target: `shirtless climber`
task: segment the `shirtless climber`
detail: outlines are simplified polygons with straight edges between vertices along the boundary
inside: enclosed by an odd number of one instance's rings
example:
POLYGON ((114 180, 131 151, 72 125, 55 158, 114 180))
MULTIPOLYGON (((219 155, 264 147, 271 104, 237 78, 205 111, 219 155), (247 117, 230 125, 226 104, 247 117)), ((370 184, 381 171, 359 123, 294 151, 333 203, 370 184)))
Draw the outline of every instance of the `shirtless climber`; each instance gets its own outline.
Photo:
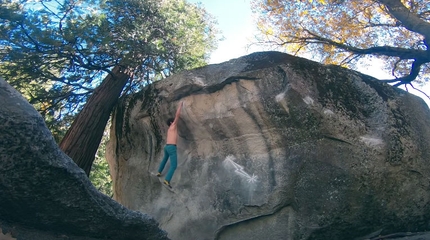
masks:
POLYGON ((164 156, 162 161, 160 164, 157 175, 159 178, 167 162, 168 158, 170 158, 170 167, 164 181, 164 184, 171 188, 170 182, 173 175, 177 167, 177 149, 176 145, 177 141, 177 124, 183 104, 183 102, 180 102, 175 115, 175 118, 170 118, 167 120, 167 124, 169 127, 167 133, 167 139, 166 144, 164 148, 164 156))

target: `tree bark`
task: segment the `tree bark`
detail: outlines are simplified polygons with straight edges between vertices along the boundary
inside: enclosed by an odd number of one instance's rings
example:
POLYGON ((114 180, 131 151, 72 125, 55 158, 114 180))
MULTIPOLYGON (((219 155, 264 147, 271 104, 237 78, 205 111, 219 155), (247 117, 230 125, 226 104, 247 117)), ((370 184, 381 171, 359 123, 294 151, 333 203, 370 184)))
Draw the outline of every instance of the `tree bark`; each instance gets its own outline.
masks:
POLYGON ((377 0, 386 6, 391 14, 398 20, 409 30, 423 35, 426 39, 430 39, 430 23, 425 21, 415 14, 410 11, 400 0, 377 0))
POLYGON ((81 111, 76 118, 60 143, 60 147, 69 157, 73 159, 76 164, 86 172, 87 176, 89 176, 93 162, 111 112, 119 97, 125 85, 130 77, 120 66, 115 66, 112 71, 94 91, 81 111))

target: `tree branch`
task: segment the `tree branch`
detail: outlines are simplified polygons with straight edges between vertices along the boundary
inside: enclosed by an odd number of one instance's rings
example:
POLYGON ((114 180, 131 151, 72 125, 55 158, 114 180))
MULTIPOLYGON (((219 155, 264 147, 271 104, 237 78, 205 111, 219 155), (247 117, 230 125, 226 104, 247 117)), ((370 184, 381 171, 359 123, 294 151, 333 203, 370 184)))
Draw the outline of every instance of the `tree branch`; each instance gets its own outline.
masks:
POLYGON ((312 38, 302 38, 302 41, 311 40, 316 40, 320 43, 331 45, 357 54, 365 54, 382 55, 394 57, 398 57, 402 59, 430 59, 429 55, 426 51, 422 50, 414 49, 409 49, 396 47, 384 46, 372 47, 364 49, 355 47, 334 41, 330 39, 322 37, 306 29, 303 30, 312 36, 312 38))
POLYGON ((430 101, 430 96, 423 91, 414 87, 412 84, 413 83, 408 84, 414 89, 419 92, 426 96, 430 101))
POLYGON ((398 86, 404 84, 408 84, 415 80, 419 73, 422 65, 427 62, 430 62, 430 55, 427 51, 414 49, 408 49, 388 46, 374 47, 363 49, 336 42, 330 39, 325 38, 318 35, 306 29, 303 29, 312 37, 303 38, 300 40, 311 43, 328 44, 351 52, 355 54, 360 54, 365 55, 369 54, 376 55, 381 55, 393 57, 398 57, 399 61, 403 59, 413 59, 414 61, 411 68, 410 73, 406 76, 394 79, 386 80, 380 80, 382 81, 392 83, 397 83, 393 86, 398 86), (309 40, 315 40, 319 42, 309 42, 309 40))
POLYGON ((397 87, 404 84, 411 84, 412 81, 416 79, 416 78, 419 74, 421 67, 425 62, 415 60, 412 64, 411 70, 409 74, 409 75, 402 77, 394 79, 385 80, 381 80, 381 81, 389 83, 391 83, 398 82, 392 86, 394 86, 397 87))
POLYGON ((424 21, 415 14, 410 11, 404 6, 400 0, 377 0, 386 6, 390 14, 392 15, 402 23, 404 27, 411 31, 416 32, 422 35, 427 39, 430 39, 430 23, 424 21))

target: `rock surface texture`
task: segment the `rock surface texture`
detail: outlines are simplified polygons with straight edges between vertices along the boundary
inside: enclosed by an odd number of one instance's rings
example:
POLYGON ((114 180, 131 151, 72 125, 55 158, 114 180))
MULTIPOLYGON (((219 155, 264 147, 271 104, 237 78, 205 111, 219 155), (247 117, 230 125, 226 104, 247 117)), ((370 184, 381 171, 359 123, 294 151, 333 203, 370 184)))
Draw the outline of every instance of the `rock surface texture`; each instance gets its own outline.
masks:
POLYGON ((394 232, 430 230, 430 111, 422 99, 377 81, 371 77, 336 66, 327 66, 278 52, 264 52, 250 55, 223 63, 183 72, 151 85, 143 91, 125 98, 117 108, 113 120, 108 155, 114 182, 114 198, 129 208, 147 213, 155 218, 171 239, 179 240, 198 239, 352 239, 365 236, 386 235, 394 232), (154 174, 161 160, 167 126, 164 121, 173 116, 180 101, 185 102, 179 123, 178 167, 172 181, 174 192, 165 189, 154 174))
POLYGON ((0 77, 0 239, 35 240, 67 239, 76 240, 85 240, 108 239, 122 240, 167 239, 166 233, 158 228, 158 223, 150 216, 134 211, 129 210, 96 190, 81 169, 59 149, 42 118, 30 104, 16 91, 0 77))

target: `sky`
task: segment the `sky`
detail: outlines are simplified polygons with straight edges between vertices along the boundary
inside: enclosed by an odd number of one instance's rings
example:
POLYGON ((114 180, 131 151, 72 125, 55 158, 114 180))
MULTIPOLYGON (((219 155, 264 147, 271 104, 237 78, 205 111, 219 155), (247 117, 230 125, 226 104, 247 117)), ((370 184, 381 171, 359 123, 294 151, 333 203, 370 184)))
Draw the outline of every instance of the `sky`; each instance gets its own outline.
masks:
MULTIPOLYGON (((254 36, 257 32, 256 26, 251 8, 251 0, 188 0, 188 2, 195 3, 201 3, 204 8, 213 16, 218 20, 218 27, 222 33, 223 40, 219 42, 218 47, 211 55, 209 64, 220 63, 249 54, 253 52, 268 50, 254 45, 249 46, 254 41, 256 41, 254 36)), ((388 75, 378 67, 383 62, 376 62, 371 64, 371 67, 362 67, 359 71, 380 79, 391 79, 392 77, 388 75)), ((430 108, 430 100, 422 94, 408 87, 410 92, 423 98, 430 108)), ((430 96, 430 83, 420 89, 430 96)), ((418 88, 417 84, 413 85, 418 88)))
POLYGON ((188 2, 195 3, 202 3, 203 7, 218 21, 218 27, 222 32, 224 40, 219 42, 217 50, 212 53, 210 63, 219 63, 251 53, 255 51, 259 51, 261 49, 255 49, 248 51, 246 49, 247 45, 252 42, 254 34, 253 33, 257 31, 252 16, 252 12, 250 6, 250 0, 188 0, 188 2))

